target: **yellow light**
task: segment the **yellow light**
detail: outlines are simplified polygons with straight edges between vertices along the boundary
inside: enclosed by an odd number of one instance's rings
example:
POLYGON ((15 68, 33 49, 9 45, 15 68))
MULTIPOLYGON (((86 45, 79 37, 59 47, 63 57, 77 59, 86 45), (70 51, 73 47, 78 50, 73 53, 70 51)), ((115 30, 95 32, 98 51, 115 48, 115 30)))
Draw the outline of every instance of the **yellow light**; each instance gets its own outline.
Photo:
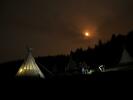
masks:
POLYGON ((20 69, 19 72, 20 73, 24 70, 22 69, 20 69))
POLYGON ((88 37, 90 36, 90 33, 89 32, 85 32, 85 36, 88 37))
POLYGON ((24 67, 24 71, 25 70, 28 68, 24 67))

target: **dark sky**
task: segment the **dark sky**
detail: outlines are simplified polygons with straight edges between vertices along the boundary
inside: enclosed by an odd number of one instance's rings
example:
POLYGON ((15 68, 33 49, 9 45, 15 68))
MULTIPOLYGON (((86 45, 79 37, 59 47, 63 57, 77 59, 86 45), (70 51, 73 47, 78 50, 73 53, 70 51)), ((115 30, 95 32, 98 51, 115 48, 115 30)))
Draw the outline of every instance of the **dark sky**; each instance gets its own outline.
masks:
POLYGON ((113 33, 120 34, 118 33, 124 34, 133 29, 133 0, 5 0, 1 1, 0 5, 1 10, 0 23, 1 21, 0 36, 0 62, 18 59, 24 57, 25 51, 25 46, 28 45, 33 48, 34 56, 40 56, 60 54, 64 53, 65 54, 70 52, 70 50, 74 50, 79 47, 86 48, 89 46, 93 48, 100 38, 104 42, 110 39, 113 33), (92 36, 88 39, 84 38, 83 33, 88 30, 92 36))

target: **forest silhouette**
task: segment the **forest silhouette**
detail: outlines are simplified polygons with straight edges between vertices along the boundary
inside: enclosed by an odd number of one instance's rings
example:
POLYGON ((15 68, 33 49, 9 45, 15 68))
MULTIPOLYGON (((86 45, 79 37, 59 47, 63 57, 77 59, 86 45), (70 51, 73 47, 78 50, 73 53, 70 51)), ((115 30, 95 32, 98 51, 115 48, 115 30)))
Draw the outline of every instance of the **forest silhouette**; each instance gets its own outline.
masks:
MULTIPOLYGON (((70 61, 71 63, 75 62, 75 65, 73 65, 77 70, 78 72, 81 67, 80 65, 83 64, 85 64, 93 69, 97 69, 98 65, 104 65, 109 68, 111 68, 116 67, 120 62, 120 58, 121 60, 123 50, 126 49, 130 56, 133 57, 133 44, 132 46, 133 40, 133 31, 131 31, 126 35, 112 35, 111 39, 108 42, 104 43, 103 44, 101 40, 99 40, 99 43, 93 48, 88 47, 87 49, 83 50, 83 48, 79 48, 74 51, 70 51, 70 54, 68 55, 62 55, 50 56, 40 57, 36 57, 36 62, 42 71, 44 74, 45 72, 46 77, 51 77, 49 76, 61 74, 66 72, 66 68, 67 68, 70 61), (45 70, 45 68, 46 68, 53 73, 52 75, 45 70)), ((12 61, 0 64, 1 68, 1 73, 0 71, 1 77, 8 78, 15 77, 16 73, 23 61, 24 60, 18 60, 16 61, 12 61), (4 72, 8 73, 5 76, 4 72)))

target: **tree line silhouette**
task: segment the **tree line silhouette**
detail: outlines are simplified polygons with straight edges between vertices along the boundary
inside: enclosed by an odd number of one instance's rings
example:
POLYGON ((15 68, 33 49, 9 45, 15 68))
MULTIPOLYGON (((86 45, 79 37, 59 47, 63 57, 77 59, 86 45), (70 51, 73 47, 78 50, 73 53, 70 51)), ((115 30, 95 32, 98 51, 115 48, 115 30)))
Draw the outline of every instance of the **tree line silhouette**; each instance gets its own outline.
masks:
POLYGON ((66 68, 69 62, 69 59, 72 58, 74 62, 78 65, 76 66, 79 67, 80 63, 85 63, 91 67, 95 69, 96 67, 97 69, 97 65, 106 65, 108 67, 115 67, 115 65, 119 64, 122 54, 122 53, 125 48, 132 57, 133 57, 133 45, 132 47, 133 39, 133 30, 126 35, 112 35, 111 40, 106 43, 102 43, 100 39, 99 42, 99 43, 93 48, 88 47, 88 49, 84 50, 81 48, 79 48, 75 51, 71 51, 70 55, 60 55, 56 56, 40 57, 37 58, 38 61, 45 66, 50 70, 54 72, 61 73, 65 72, 65 68, 66 68))
MULTIPOLYGON (((128 51, 128 52, 133 58, 133 44, 132 46, 133 40, 133 31, 131 31, 126 35, 112 35, 111 40, 103 44, 101 40, 99 40, 99 43, 94 47, 96 48, 91 48, 89 47, 85 50, 81 49, 83 48, 78 48, 77 50, 73 51, 71 51, 69 55, 62 55, 52 56, 40 57, 36 57, 36 60, 37 64, 42 65, 41 69, 45 74, 45 68, 44 70, 43 66, 45 67, 53 73, 54 73, 54 75, 62 73, 65 73, 65 69, 68 65, 70 58, 75 62, 77 68, 80 68, 80 64, 84 63, 90 66, 91 68, 96 69, 97 67, 97 65, 105 65, 108 67, 114 67, 114 66, 119 64, 124 48, 128 51)), ((19 60, 17 61, 13 61, 1 64, 0 63, 1 69, 1 77, 5 76, 5 72, 7 73, 6 76, 7 77, 15 76, 16 73, 23 61, 24 60, 19 60)))

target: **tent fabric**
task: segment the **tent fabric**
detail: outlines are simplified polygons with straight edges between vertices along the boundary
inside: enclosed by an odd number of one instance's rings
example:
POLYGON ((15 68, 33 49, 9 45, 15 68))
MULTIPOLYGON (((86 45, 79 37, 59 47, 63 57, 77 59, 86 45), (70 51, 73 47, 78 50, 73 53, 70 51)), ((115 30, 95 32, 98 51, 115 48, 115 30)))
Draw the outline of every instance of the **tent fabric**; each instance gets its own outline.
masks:
POLYGON ((133 59, 127 51, 128 50, 124 49, 121 57, 120 63, 123 64, 121 63, 126 63, 133 62, 133 59))
POLYGON ((34 58, 31 53, 32 52, 29 52, 27 57, 24 62, 20 67, 17 73, 17 76, 39 76, 37 77, 45 78, 45 77, 41 71, 36 63, 34 58))

